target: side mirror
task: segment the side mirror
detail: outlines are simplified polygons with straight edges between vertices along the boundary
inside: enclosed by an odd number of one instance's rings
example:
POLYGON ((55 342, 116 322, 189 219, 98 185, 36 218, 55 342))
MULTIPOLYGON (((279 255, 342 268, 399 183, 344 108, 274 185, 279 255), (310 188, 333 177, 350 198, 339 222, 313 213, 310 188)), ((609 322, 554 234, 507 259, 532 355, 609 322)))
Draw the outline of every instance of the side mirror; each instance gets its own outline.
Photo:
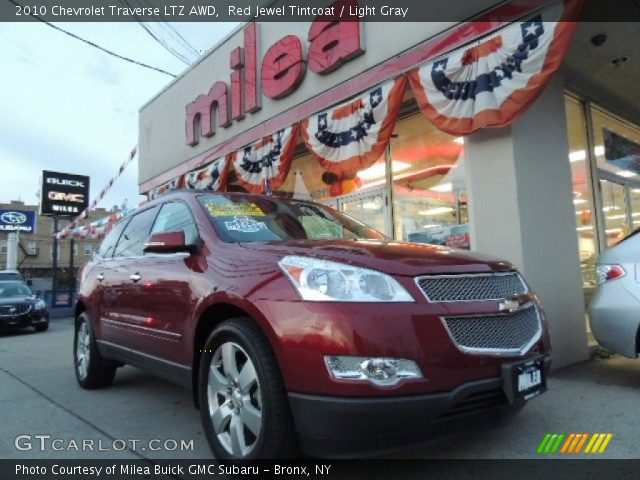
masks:
POLYGON ((185 244, 185 236, 183 231, 171 231, 152 234, 147 241, 143 251, 146 253, 166 253, 189 252, 193 252, 196 246, 185 244))

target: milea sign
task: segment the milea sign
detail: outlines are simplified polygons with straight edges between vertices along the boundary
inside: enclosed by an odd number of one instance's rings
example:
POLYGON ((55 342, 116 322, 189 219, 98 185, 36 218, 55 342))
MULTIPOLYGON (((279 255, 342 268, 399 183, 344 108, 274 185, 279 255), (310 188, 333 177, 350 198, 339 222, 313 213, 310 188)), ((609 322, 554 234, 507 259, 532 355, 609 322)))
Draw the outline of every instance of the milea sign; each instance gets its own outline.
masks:
POLYGON ((43 171, 40 205, 42 215, 63 216, 75 216, 82 212, 88 205, 89 189, 89 177, 85 176, 49 171, 43 171))
MULTIPOLYGON (((311 25, 306 39, 302 40, 297 35, 287 35, 275 42, 266 50, 259 68, 258 59, 257 26, 255 22, 248 24, 243 31, 244 45, 233 49, 230 56, 230 82, 216 81, 207 94, 202 94, 186 106, 185 130, 187 144, 193 146, 199 143, 199 135, 210 137, 216 133, 216 125, 225 129, 244 117, 246 113, 252 113, 261 109, 261 95, 274 99, 281 99, 294 92, 303 79, 307 70, 319 75, 329 74, 346 62, 365 52, 361 24, 356 17, 338 23, 338 17, 320 16, 311 25)), ((334 4, 339 12, 342 6, 356 6, 356 0, 340 0, 334 4)))

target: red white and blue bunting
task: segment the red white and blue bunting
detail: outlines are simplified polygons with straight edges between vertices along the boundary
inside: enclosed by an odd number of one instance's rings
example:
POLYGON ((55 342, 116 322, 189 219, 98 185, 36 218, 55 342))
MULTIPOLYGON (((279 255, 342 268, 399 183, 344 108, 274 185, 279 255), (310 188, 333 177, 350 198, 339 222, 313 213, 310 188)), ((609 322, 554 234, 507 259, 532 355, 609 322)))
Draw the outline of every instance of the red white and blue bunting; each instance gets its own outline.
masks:
POLYGON ((226 186, 229 162, 226 156, 217 159, 205 167, 192 171, 185 176, 185 184, 186 188, 204 190, 209 190, 216 191, 220 190, 224 191, 226 186))
POLYGON ((232 162, 239 182, 249 193, 270 193, 281 187, 289 172, 298 137, 299 125, 295 124, 266 137, 233 153, 232 162))
POLYGON ((215 191, 225 191, 229 169, 229 159, 225 156, 217 159, 204 167, 192 171, 160 186, 149 192, 148 197, 151 201, 168 191, 180 188, 184 188, 215 191))
POLYGON ((518 117, 535 101, 563 60, 576 26, 576 22, 562 20, 576 19, 582 0, 568 0, 552 5, 522 21, 512 23, 498 32, 470 46, 455 51, 425 65, 408 75, 421 110, 437 128, 453 135, 467 135, 481 128, 506 126, 518 117))
POLYGON ((307 147, 326 170, 343 177, 369 167, 379 159, 387 146, 395 125, 406 84, 406 77, 402 76, 396 79, 388 81, 366 92, 355 99, 305 119, 301 122, 303 138, 307 147))

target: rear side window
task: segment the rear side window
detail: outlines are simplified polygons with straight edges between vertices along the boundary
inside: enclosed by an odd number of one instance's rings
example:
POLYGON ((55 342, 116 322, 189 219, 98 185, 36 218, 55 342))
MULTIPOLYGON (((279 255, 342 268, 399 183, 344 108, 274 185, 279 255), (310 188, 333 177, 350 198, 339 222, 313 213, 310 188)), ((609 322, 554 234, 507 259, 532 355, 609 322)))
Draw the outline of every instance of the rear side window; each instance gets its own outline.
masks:
POLYGON ((178 231, 183 231, 185 236, 185 244, 192 245, 197 243, 199 237, 197 227, 188 206, 181 202, 172 202, 163 205, 156 219, 153 227, 151 233, 156 233, 178 231))
POLYGON ((129 219, 126 219, 114 226, 112 230, 108 233, 100 245, 97 251, 97 256, 104 258, 109 258, 113 256, 114 249, 119 237, 122 232, 129 219))
POLYGON ((142 256, 145 243, 148 237, 157 212, 157 206, 143 211, 133 216, 131 220, 127 225, 120 238, 115 249, 114 257, 125 257, 142 256))

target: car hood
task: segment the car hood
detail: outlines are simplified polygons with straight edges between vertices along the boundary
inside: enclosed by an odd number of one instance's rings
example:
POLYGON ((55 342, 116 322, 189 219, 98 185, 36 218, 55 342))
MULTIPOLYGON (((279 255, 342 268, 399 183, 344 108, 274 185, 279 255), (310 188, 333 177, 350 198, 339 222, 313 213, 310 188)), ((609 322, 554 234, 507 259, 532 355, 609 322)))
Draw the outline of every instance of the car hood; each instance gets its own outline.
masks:
POLYGON ((238 244, 243 248, 255 251, 261 251, 280 258, 289 255, 297 255, 339 262, 377 270, 396 275, 413 276, 424 274, 453 273, 473 273, 514 270, 511 264, 492 257, 462 250, 424 244, 378 240, 298 240, 292 241, 238 244))
POLYGON ((12 297, 4 297, 0 298, 0 305, 30 304, 36 300, 35 297, 29 296, 14 296, 12 297))

